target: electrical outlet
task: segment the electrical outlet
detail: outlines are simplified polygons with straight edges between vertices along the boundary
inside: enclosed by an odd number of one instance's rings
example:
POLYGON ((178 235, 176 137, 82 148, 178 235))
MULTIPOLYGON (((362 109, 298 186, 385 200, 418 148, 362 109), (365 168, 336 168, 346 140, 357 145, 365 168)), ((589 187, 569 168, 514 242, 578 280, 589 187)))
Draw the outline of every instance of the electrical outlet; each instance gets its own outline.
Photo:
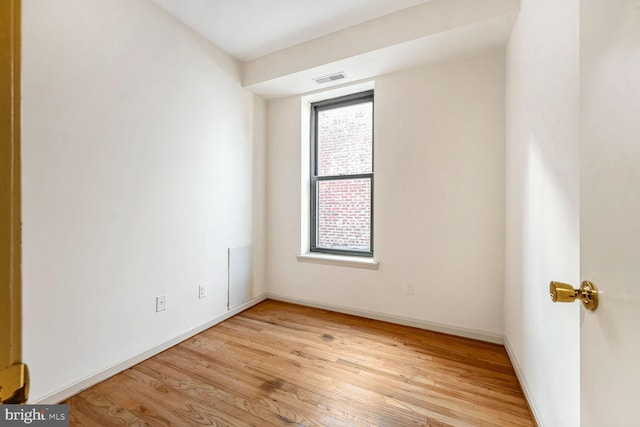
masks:
POLYGON ((162 295, 158 295, 156 298, 156 312, 158 312, 166 310, 167 302, 167 296, 168 295, 164 294, 162 295))
POLYGON ((207 295, 207 284, 205 283, 199 285, 199 298, 201 299, 206 297, 207 295))
POLYGON ((405 292, 403 292, 407 295, 413 295, 414 293, 414 287, 413 283, 407 283, 405 286, 405 292))

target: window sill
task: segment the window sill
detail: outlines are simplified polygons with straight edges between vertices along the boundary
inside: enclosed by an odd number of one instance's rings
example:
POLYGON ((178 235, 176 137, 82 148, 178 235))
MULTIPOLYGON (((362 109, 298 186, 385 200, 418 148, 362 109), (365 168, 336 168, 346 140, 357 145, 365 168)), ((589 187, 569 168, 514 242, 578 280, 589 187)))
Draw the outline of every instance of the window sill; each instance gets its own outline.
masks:
POLYGON ((305 253, 303 254, 297 255, 298 262, 304 262, 313 263, 342 266, 377 270, 379 263, 372 258, 326 254, 312 253, 305 253))

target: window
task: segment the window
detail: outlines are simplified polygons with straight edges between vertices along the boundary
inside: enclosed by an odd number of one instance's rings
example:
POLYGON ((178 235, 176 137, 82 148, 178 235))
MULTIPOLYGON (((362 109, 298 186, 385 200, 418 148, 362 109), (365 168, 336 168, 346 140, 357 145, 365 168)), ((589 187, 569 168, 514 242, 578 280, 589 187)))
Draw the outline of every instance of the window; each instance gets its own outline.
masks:
POLYGON ((310 197, 311 201, 310 222, 310 251, 334 254, 373 257, 373 91, 361 93, 311 104, 311 134, 310 197))

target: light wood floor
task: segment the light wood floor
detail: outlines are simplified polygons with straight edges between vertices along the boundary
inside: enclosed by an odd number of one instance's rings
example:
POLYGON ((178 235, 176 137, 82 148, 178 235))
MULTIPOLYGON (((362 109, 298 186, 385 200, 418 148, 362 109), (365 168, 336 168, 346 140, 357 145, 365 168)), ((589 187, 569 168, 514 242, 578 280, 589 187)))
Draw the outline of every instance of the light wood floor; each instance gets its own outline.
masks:
POLYGON ((133 425, 290 426, 534 426, 533 421, 510 362, 502 346, 295 305, 268 300, 188 340, 69 399, 72 425, 96 426, 133 425))

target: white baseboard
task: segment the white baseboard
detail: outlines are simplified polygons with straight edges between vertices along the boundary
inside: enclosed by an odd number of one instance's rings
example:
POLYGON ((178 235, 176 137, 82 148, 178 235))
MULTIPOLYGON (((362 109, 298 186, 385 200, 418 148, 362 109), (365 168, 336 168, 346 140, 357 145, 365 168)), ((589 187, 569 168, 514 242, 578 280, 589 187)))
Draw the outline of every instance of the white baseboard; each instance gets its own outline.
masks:
POLYGON ((452 326, 393 315, 372 311, 356 309, 349 307, 327 304, 304 299, 291 298, 276 294, 271 293, 267 293, 267 298, 284 302, 288 302, 301 305, 367 318, 407 326, 468 338, 499 344, 504 344, 504 336, 499 334, 452 326))
POLYGON ((34 401, 29 400, 28 404, 55 404, 63 401, 90 387, 99 383, 177 344, 245 310, 263 301, 267 298, 266 294, 262 294, 212 320, 191 327, 185 331, 166 341, 154 346, 131 355, 111 366, 88 376, 57 391, 49 394, 34 401))
POLYGON ((536 423, 538 427, 544 427, 544 423, 542 421, 541 415, 534 400, 526 379, 523 374, 522 370, 515 356, 508 339, 505 335, 504 337, 504 346, 507 352, 509 358, 513 366, 520 384, 533 416, 536 423))

